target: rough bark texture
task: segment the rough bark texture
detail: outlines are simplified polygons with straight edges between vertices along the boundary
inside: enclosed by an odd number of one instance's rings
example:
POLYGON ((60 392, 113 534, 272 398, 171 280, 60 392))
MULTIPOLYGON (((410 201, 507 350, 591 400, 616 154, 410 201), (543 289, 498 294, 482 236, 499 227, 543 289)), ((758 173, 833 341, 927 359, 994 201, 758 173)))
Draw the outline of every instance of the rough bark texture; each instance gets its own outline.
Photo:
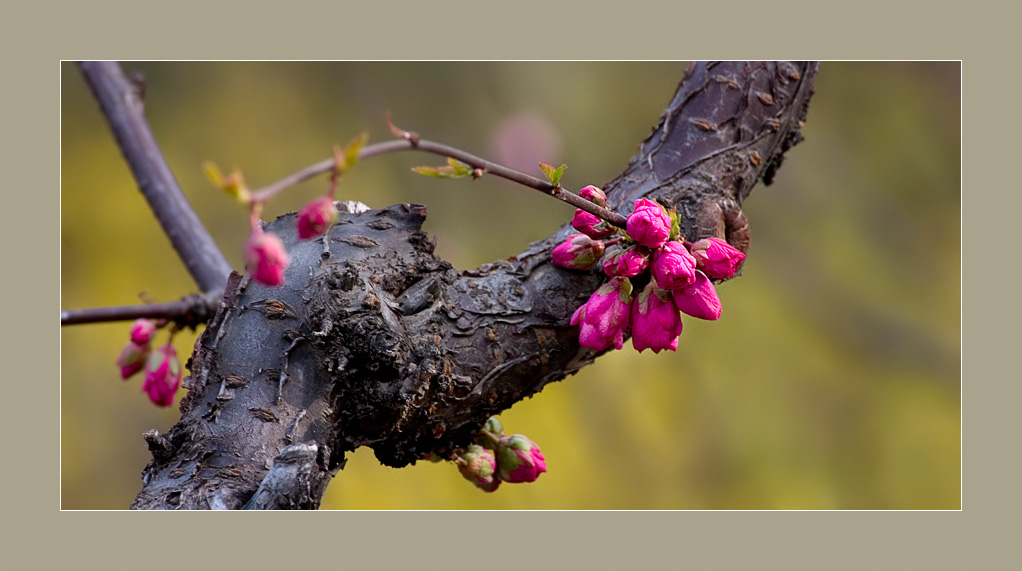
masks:
MULTIPOLYGON (((267 226, 284 240, 292 259, 283 288, 267 288, 233 274, 218 312, 196 344, 180 421, 164 436, 152 431, 145 436, 154 458, 144 471, 144 487, 131 507, 146 509, 316 508, 329 480, 344 466, 346 452, 369 445, 383 464, 401 468, 432 452, 443 455, 466 444, 486 419, 593 361, 599 354, 580 347, 569 317, 605 279, 600 272, 572 272, 550 264, 550 250, 572 230, 568 226, 515 257, 461 273, 433 255, 432 240, 420 231, 426 208, 408 203, 368 212, 350 204, 326 239, 297 242, 292 213, 267 226)), ((688 72, 660 122, 623 174, 606 186, 610 208, 627 215, 635 199, 647 196, 678 207, 684 234, 691 240, 717 234, 746 251, 749 233, 740 205, 760 177, 769 183, 786 150, 801 139, 798 128, 805 115, 816 71, 814 63, 735 62, 695 65, 688 72)))

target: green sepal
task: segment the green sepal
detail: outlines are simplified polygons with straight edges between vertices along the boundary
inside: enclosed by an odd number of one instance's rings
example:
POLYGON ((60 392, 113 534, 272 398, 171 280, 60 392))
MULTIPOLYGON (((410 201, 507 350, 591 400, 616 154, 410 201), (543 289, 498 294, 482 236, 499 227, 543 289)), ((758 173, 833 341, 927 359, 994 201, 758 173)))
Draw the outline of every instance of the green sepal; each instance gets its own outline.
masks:
POLYGON ((677 214, 676 209, 672 208, 668 213, 671 220, 671 228, 670 235, 668 239, 670 241, 677 240, 680 235, 680 223, 677 214))

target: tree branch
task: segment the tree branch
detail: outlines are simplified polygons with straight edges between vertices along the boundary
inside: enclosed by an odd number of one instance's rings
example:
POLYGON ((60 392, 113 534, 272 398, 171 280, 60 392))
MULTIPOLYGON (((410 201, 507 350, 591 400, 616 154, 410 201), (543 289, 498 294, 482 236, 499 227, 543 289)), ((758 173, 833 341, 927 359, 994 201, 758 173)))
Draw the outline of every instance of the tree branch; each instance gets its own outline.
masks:
POLYGON ((95 308, 61 311, 61 326, 114 321, 124 321, 142 318, 165 319, 172 321, 183 327, 192 327, 208 321, 214 315, 219 296, 199 295, 192 295, 174 302, 95 308))
MULTIPOLYGON (((143 471, 144 486, 131 507, 143 509, 229 507, 310 507, 318 505, 324 482, 345 464, 345 452, 368 445, 387 466, 402 467, 432 452, 444 457, 467 444, 488 418, 594 361, 599 354, 578 345, 578 329, 569 324, 572 313, 607 278, 599 271, 569 271, 551 264, 551 249, 572 231, 569 225, 514 257, 460 273, 434 255, 430 239, 421 231, 425 207, 405 204, 374 211, 347 211, 330 231, 327 252, 322 241, 297 241, 293 214, 279 218, 267 227, 286 243, 291 260, 282 288, 267 288, 234 274, 227 286, 222 306, 200 337, 191 362, 181 420, 164 436, 149 438, 154 460, 143 471), (302 444, 291 465, 280 456, 294 444, 302 444)), ((624 215, 638 197, 651 197, 676 206, 685 237, 695 240, 712 234, 748 246, 748 227, 739 207, 759 178, 770 179, 790 146, 798 142, 816 71, 814 62, 731 62, 695 64, 687 73, 661 120, 622 175, 604 187, 613 210, 624 215)))
MULTIPOLYGON (((566 190, 559 186, 513 169, 492 162, 451 146, 419 138, 415 136, 403 140, 389 141, 366 146, 358 154, 359 160, 396 152, 417 150, 456 159, 472 167, 536 190, 600 217, 621 228, 625 227, 625 216, 602 207, 566 190)), ((292 186, 316 176, 334 171, 336 159, 330 158, 312 165, 253 192, 253 197, 257 200, 263 201, 292 186)))
POLYGON ((190 206, 165 160, 145 120, 140 92, 126 77, 116 62, 80 62, 79 66, 87 83, 98 101, 117 142, 143 194, 172 244, 201 290, 205 292, 222 292, 232 269, 190 206))

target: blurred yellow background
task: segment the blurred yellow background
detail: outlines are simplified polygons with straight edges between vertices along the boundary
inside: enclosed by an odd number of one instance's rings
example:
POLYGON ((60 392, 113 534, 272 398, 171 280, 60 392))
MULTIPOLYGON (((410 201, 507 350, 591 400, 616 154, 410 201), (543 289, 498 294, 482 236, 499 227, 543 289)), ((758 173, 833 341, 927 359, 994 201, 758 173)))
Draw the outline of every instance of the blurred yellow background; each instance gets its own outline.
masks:
MULTIPOLYGON (((744 206, 754 236, 743 276, 719 287, 725 315, 715 323, 687 319, 677 353, 639 354, 627 346, 500 415, 508 431, 524 433, 542 446, 550 470, 533 484, 506 485, 491 495, 473 488, 451 465, 423 463, 403 469, 381 467, 368 449, 357 450, 327 490, 324 509, 959 509, 961 477, 960 67, 959 63, 824 63, 804 129, 806 141, 790 151, 771 188, 758 185, 744 206)), ((388 109, 399 126, 492 159, 528 167, 536 160, 569 165, 562 182, 570 189, 607 182, 622 170, 667 103, 688 64, 679 62, 547 63, 139 63, 122 64, 146 75, 146 111, 154 133, 189 200, 233 266, 240 269, 247 224, 245 211, 203 178, 201 161, 240 167, 254 188, 329 156, 331 147, 367 130, 373 143, 391 138, 383 119, 388 109)), ((145 203, 75 65, 64 62, 61 71, 61 310, 137 303, 140 291, 166 302, 196 290, 145 203)), ((67 326, 61 329, 61 506, 66 509, 124 509, 141 487, 140 472, 149 459, 141 434, 151 428, 167 431, 179 415, 176 408, 156 409, 140 391, 140 378, 120 381, 114 362, 128 335, 128 323, 67 326)), ((337 197, 380 207, 403 201, 428 205, 427 231, 438 237, 438 253, 462 270, 515 253, 569 221, 572 208, 500 179, 444 181, 414 175, 410 166, 443 163, 433 155, 403 153, 368 160, 342 179, 337 197)), ((264 220, 295 209, 327 188, 323 178, 294 188, 269 205, 264 220)), ((189 355, 198 333, 186 332, 174 338, 179 354, 189 355)))

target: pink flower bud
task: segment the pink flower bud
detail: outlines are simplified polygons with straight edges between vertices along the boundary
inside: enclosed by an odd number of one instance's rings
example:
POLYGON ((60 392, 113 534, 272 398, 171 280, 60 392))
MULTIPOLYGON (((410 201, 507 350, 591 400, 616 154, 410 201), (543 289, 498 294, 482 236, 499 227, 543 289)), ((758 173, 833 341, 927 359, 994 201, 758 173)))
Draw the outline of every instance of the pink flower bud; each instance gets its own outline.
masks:
POLYGON ((656 282, 651 281, 636 298, 631 316, 632 342, 635 349, 640 352, 650 347, 655 354, 666 348, 674 352, 677 348, 678 338, 682 331, 682 323, 680 314, 674 302, 670 291, 657 288, 656 282))
POLYGON ((253 279, 262 284, 273 287, 281 285, 284 280, 284 273, 290 260, 281 239, 273 233, 258 231, 251 235, 246 245, 245 252, 247 263, 253 279))
POLYGON ((553 250, 552 257, 555 264, 568 269, 587 270, 595 266, 604 253, 604 245, 602 241, 594 240, 582 233, 570 236, 553 250))
POLYGON ((695 281, 696 260, 688 251, 682 243, 676 241, 666 242, 663 247, 654 253, 651 269, 651 273, 659 286, 664 289, 676 291, 690 284, 695 281))
POLYGON ((465 478, 478 484, 489 484, 493 482, 497 464, 493 451, 486 449, 481 446, 472 443, 460 457, 464 462, 458 462, 458 469, 465 478))
POLYGON ((678 291, 674 292, 674 302, 679 310, 694 317, 707 320, 715 320, 720 317, 722 310, 721 303, 713 284, 702 271, 697 271, 695 282, 678 291))
POLYGON ((606 194, 600 189, 592 185, 589 185, 579 190, 579 196, 605 208, 607 207, 606 194))
POLYGON ((626 219, 626 229, 628 236, 643 245, 653 249, 659 248, 667 241, 671 234, 672 222, 670 217, 666 210, 656 202, 644 198, 636 200, 634 210, 626 219))
POLYGON ((158 348, 151 353, 146 361, 145 376, 141 391, 148 393, 150 400, 158 406, 165 407, 171 405, 182 378, 182 370, 175 349, 172 345, 166 345, 158 348))
POLYGON ((139 345, 145 345, 150 342, 156 331, 156 327, 155 323, 148 319, 138 319, 133 324, 130 331, 131 341, 139 345))
POLYGON ((150 349, 149 344, 138 344, 133 341, 129 341, 122 350, 116 362, 119 368, 122 379, 127 379, 140 371, 144 368, 150 349))
POLYGON ((634 245, 628 248, 615 250, 615 252, 606 256, 603 261, 603 268, 605 273, 611 277, 619 276, 624 277, 634 277, 644 272, 649 266, 651 254, 649 250, 643 246, 639 245, 634 245))
POLYGON ((615 231, 614 227, 599 217, 583 210, 577 209, 573 218, 571 224, 575 229, 595 239, 600 239, 612 235, 615 231))
POLYGON ((632 287, 627 278, 614 277, 593 293, 589 300, 575 311, 571 319, 571 325, 580 325, 579 343, 584 347, 599 351, 606 349, 612 345, 618 349, 622 349, 624 335, 629 325, 632 298, 631 295, 632 287))
POLYGON ((323 234, 338 220, 339 214, 331 198, 327 196, 322 196, 306 204, 298 213, 297 226, 298 237, 303 240, 314 238, 323 234))
POLYGON ((744 261, 746 255, 721 239, 712 237, 699 240, 691 244, 690 251, 697 261, 697 267, 711 277, 721 279, 733 277, 744 261))
POLYGON ((497 462, 498 466, 497 475, 500 480, 511 483, 531 482, 536 480, 541 473, 546 472, 545 459, 538 445, 522 435, 516 434, 501 439, 497 446, 497 462))

